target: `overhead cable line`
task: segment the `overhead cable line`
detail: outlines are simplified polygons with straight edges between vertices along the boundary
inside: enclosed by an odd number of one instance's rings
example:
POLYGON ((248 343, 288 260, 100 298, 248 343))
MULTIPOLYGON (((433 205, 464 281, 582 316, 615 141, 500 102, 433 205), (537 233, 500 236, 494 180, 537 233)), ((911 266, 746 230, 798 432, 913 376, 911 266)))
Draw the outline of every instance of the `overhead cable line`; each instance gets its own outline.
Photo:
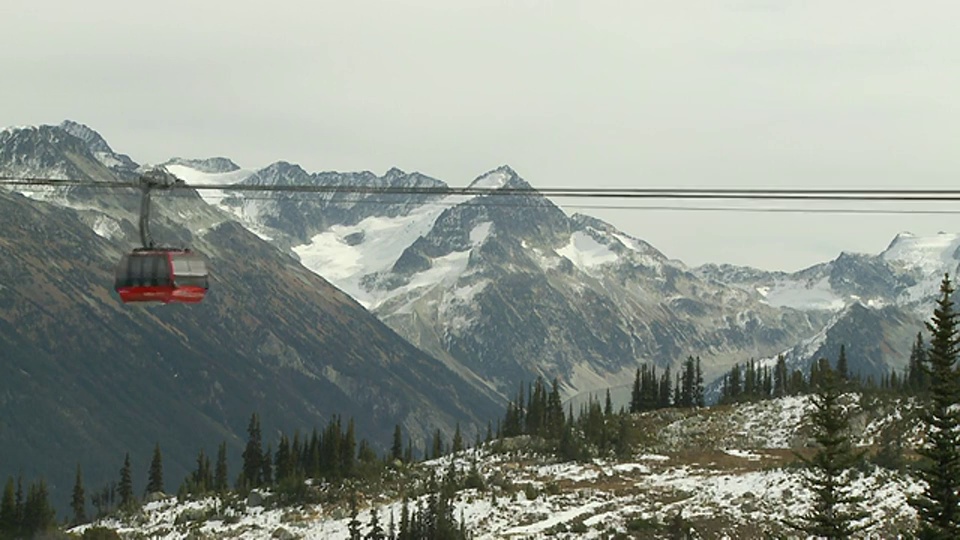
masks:
MULTIPOLYGON (((704 200, 779 200, 802 201, 844 201, 951 202, 960 201, 960 190, 836 189, 770 189, 748 188, 740 189, 640 188, 550 188, 468 187, 463 188, 422 186, 309 185, 305 184, 266 185, 248 184, 184 184, 171 187, 175 190, 211 190, 224 192, 297 193, 377 195, 485 196, 530 196, 588 198, 704 200)), ((97 182, 28 177, 0 176, 0 185, 11 187, 84 187, 110 189, 140 189, 140 183, 129 181, 109 181, 97 182)))
MULTIPOLYGON (((716 206, 698 206, 627 204, 596 204, 565 203, 557 205, 563 209, 583 210, 631 210, 654 211, 709 212, 806 214, 849 214, 872 215, 960 215, 960 210, 902 209, 864 208, 840 207, 835 208, 797 207, 716 206)), ((417 201, 418 205, 450 208, 460 206, 516 208, 529 208, 542 207, 542 204, 525 203, 522 199, 513 201, 484 199, 474 199, 465 201, 447 201, 443 200, 417 201)), ((387 205, 410 204, 410 201, 393 199, 350 198, 337 200, 336 203, 347 203, 365 205, 387 205)), ((241 199, 247 201, 276 201, 277 197, 263 194, 244 194, 241 199)), ((180 190, 179 192, 163 193, 160 197, 186 198, 198 195, 180 190)), ((36 187, 25 187, 17 190, 24 193, 42 193, 43 189, 36 187)), ((208 202, 222 203, 224 199, 229 199, 230 195, 215 196, 215 201, 204 199, 208 202)), ((95 189, 102 186, 95 184, 83 184, 83 187, 95 189)), ((139 198, 141 194, 129 191, 126 195, 139 198)), ((310 194, 298 193, 297 198, 310 194)))

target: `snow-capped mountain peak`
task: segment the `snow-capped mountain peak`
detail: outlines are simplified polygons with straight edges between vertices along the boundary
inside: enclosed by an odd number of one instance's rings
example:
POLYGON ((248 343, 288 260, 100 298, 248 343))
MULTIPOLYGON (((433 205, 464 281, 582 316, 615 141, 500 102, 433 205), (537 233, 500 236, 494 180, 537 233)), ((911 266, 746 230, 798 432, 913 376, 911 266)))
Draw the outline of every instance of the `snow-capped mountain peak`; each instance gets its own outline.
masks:
POLYGON ((61 129, 85 142, 92 152, 107 152, 112 153, 113 151, 100 134, 91 128, 83 124, 70 120, 64 120, 59 126, 61 129))
POLYGON ((472 188, 485 189, 499 189, 505 187, 521 188, 530 186, 526 182, 522 180, 516 172, 507 165, 503 165, 478 177, 469 184, 468 189, 472 188), (516 182, 518 179, 522 184, 520 185, 508 185, 516 182))
POLYGON ((114 172, 129 173, 136 170, 138 166, 128 155, 116 153, 99 133, 86 125, 70 120, 64 120, 58 127, 67 133, 81 140, 97 160, 106 167, 114 172))
POLYGON ((258 171, 249 177, 244 183, 259 185, 284 185, 311 184, 312 176, 303 169, 300 165, 284 161, 277 161, 258 171))
POLYGON ((943 232, 930 236, 919 236, 905 232, 897 235, 880 257, 884 260, 896 264, 906 269, 917 269, 928 274, 949 272, 954 274, 960 255, 957 251, 960 246, 960 234, 943 232))

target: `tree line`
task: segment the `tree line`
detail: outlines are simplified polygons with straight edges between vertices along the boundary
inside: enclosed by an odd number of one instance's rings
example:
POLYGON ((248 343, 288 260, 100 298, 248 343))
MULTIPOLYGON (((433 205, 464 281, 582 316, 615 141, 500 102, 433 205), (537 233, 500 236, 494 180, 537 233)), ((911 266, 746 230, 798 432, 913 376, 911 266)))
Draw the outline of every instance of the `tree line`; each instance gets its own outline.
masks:
POLYGON ((812 393, 816 391, 828 367, 849 389, 870 392, 890 392, 905 395, 921 395, 930 389, 930 371, 927 348, 924 342, 922 332, 918 332, 907 363, 902 373, 894 369, 882 374, 878 382, 871 374, 865 377, 851 373, 845 345, 841 344, 835 365, 831 367, 827 359, 821 358, 812 363, 806 376, 800 368, 789 370, 784 355, 779 355, 773 367, 754 360, 736 364, 722 378, 718 403, 725 404, 773 399, 789 395, 799 395, 812 393))

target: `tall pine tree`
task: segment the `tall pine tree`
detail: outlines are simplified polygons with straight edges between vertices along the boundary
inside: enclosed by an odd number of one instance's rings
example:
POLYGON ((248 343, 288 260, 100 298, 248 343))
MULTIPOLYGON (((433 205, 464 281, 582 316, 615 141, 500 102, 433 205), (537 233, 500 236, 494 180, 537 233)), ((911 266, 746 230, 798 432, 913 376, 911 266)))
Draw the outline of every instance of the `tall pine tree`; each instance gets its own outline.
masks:
POLYGON ((928 429, 925 443, 916 451, 924 458, 917 470, 918 476, 927 485, 924 493, 909 502, 917 509, 921 523, 921 539, 960 539, 960 413, 956 406, 958 402, 958 383, 955 368, 958 351, 958 315, 954 308, 952 297, 954 290, 947 274, 941 283, 940 294, 932 319, 925 324, 931 335, 927 361, 930 367, 930 384, 929 399, 923 418, 928 429))
POLYGON ((162 457, 159 443, 156 443, 148 475, 148 483, 146 489, 147 494, 162 492, 164 489, 163 478, 162 457))
POLYGON ((120 480, 118 488, 118 493, 120 497, 120 504, 122 508, 127 509, 131 508, 134 503, 132 479, 132 473, 130 457, 129 453, 126 453, 124 463, 120 471, 120 480))
POLYGON ((838 373, 831 368, 827 362, 822 362, 819 374, 819 384, 812 400, 814 407, 811 416, 814 437, 819 448, 812 458, 799 457, 808 467, 804 480, 814 493, 813 510, 804 516, 803 523, 793 525, 810 535, 835 540, 846 539, 867 525, 861 522, 868 514, 861 509, 863 497, 854 494, 850 485, 852 468, 863 459, 864 452, 854 450, 849 433, 849 414, 840 402, 844 384, 838 373))
POLYGON ((848 362, 845 349, 845 345, 841 343, 839 354, 836 365, 837 374, 841 379, 846 380, 850 378, 848 362))
POLYGON ((464 444, 460 428, 459 422, 457 422, 455 432, 452 443, 452 452, 456 453, 460 452, 464 450, 464 444))
POLYGON ((929 368, 927 364, 927 356, 922 334, 918 332, 915 343, 912 347, 907 369, 907 379, 906 384, 910 391, 914 393, 918 393, 926 391, 929 386, 929 368))
POLYGON ((219 493, 225 493, 228 489, 228 472, 226 450, 226 442, 222 441, 218 449, 214 481, 214 489, 219 493))
POLYGON ((391 460, 396 461, 402 461, 403 455, 403 448, 401 426, 396 424, 393 436, 393 440, 391 448, 391 460))
POLYGON ((239 487, 242 489, 247 489, 260 486, 262 477, 261 475, 263 458, 262 441, 260 420, 257 414, 253 412, 248 427, 248 441, 242 456, 243 461, 239 487))
POLYGON ((15 497, 14 481, 13 477, 9 477, 5 485, 2 500, 0 500, 0 537, 14 536, 18 523, 17 509, 15 497))
POLYGON ((71 502, 71 509, 73 514, 71 522, 75 525, 85 523, 87 519, 86 512, 85 492, 82 479, 81 467, 78 462, 76 473, 75 484, 73 488, 71 502))

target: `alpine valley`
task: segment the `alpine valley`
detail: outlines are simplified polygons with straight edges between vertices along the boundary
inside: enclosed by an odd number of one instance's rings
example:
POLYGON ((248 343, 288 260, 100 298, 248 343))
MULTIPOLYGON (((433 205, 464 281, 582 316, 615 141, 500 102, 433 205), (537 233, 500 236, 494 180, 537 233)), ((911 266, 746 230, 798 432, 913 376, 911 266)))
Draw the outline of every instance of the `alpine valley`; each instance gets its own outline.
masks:
MULTIPOLYGON (((198 445, 212 451, 222 439, 238 455, 250 413, 259 412, 268 431, 320 426, 335 415, 356 418, 358 435, 382 445, 395 425, 402 425, 416 448, 424 448, 434 429, 450 434, 458 423, 470 437, 486 429, 526 381, 557 378, 564 398, 573 399, 610 389, 622 402, 641 364, 675 369, 689 356, 699 357, 708 384, 739 362, 785 357, 800 369, 819 357, 834 358, 844 344, 852 373, 875 378, 903 368, 945 272, 955 273, 960 259, 960 233, 918 238, 903 232, 878 255, 842 253, 835 259, 792 274, 717 264, 691 268, 642 240, 642 231, 625 232, 590 216, 570 213, 540 195, 423 195, 263 192, 184 190, 154 196, 154 236, 189 245, 209 258, 213 270, 211 292, 202 305, 138 308, 122 305, 112 289, 112 269, 121 254, 139 242, 136 227, 139 192, 82 187, 22 188, 0 192, 0 443, 0 476, 42 471, 61 502, 73 478, 77 448, 82 448, 89 485, 112 479, 126 450, 145 461, 156 440, 166 440, 165 457, 172 478, 187 474, 198 445)), ((9 128, 0 132, 1 176, 99 181, 135 179, 143 167, 88 127, 68 120, 60 125, 9 128)), ((220 157, 205 159, 172 158, 163 166, 189 184, 295 185, 381 187, 445 187, 445 182, 416 172, 310 172, 282 160, 255 171, 220 157)), ((472 188, 531 188, 516 171, 504 165, 475 178, 472 188)))

